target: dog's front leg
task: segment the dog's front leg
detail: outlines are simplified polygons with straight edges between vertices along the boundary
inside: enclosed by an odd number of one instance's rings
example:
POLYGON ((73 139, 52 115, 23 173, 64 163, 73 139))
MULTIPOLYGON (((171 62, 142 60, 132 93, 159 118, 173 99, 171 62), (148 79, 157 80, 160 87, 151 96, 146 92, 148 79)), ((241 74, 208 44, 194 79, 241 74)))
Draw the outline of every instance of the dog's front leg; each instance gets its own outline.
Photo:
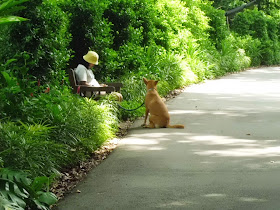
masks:
POLYGON ((149 109, 146 108, 145 115, 144 124, 142 124, 142 127, 146 127, 146 123, 149 112, 149 109))

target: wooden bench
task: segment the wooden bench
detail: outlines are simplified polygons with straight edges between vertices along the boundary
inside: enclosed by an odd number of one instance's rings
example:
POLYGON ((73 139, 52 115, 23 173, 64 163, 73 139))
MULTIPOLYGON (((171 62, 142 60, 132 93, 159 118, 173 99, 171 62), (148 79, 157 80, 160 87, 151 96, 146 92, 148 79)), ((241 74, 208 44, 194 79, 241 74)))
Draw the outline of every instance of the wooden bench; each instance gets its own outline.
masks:
POLYGON ((120 92, 122 86, 124 85, 121 83, 107 83, 105 84, 109 86, 103 87, 94 87, 83 85, 78 85, 78 82, 77 82, 75 73, 73 69, 70 69, 69 74, 69 78, 70 84, 72 87, 73 93, 78 94, 81 96, 85 97, 96 98, 101 98, 99 97, 105 94, 103 93, 108 94, 114 92, 120 92))

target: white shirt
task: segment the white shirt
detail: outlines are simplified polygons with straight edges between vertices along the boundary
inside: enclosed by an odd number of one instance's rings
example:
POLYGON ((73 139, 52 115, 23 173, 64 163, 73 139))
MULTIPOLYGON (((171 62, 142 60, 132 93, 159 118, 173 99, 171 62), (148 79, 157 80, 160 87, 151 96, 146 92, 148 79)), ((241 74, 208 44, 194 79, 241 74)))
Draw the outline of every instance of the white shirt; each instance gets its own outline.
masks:
POLYGON ((74 69, 77 80, 77 82, 84 81, 85 81, 90 85, 96 87, 100 87, 100 85, 95 78, 95 77, 91 69, 87 69, 84 65, 80 64, 79 64, 75 70, 74 69))

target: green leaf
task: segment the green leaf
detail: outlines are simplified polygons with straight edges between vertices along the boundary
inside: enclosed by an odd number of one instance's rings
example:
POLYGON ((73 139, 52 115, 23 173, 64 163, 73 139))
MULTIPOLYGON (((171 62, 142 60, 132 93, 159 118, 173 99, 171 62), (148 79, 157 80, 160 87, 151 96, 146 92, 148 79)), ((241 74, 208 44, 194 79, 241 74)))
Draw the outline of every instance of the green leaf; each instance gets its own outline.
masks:
POLYGON ((45 176, 40 176, 42 177, 36 177, 33 182, 31 186, 32 189, 36 191, 39 191, 43 189, 43 187, 49 184, 49 178, 45 176))
POLYGON ((15 171, 4 168, 5 169, 0 169, 0 181, 2 177, 3 178, 6 179, 12 182, 16 182, 21 183, 26 186, 29 186, 31 184, 31 180, 28 178, 27 174, 23 173, 24 172, 15 171))
POLYGON ((4 71, 1 72, 7 83, 9 86, 11 84, 11 80, 12 80, 10 76, 7 72, 2 72, 4 71))
POLYGON ((5 63, 5 67, 6 66, 13 62, 17 61, 17 59, 10 59, 5 63))
POLYGON ((3 16, 7 16, 15 12, 25 9, 27 7, 21 6, 15 6, 17 7, 13 7, 9 9, 2 11, 4 10, 0 11, 0 15, 3 16))
POLYGON ((0 210, 24 210, 24 208, 23 208, 17 204, 16 203, 12 203, 12 202, 8 200, 0 194, 0 210))
POLYGON ((8 16, 6 17, 0 17, 0 24, 5 24, 9 23, 18 22, 27 21, 28 19, 16 16, 8 16))
POLYGON ((17 1, 13 0, 9 0, 5 2, 0 5, 0 12, 2 12, 14 7, 25 2, 30 1, 28 0, 19 0, 17 1))
POLYGON ((38 200, 34 200, 34 202, 36 205, 38 209, 45 210, 49 210, 47 207, 38 200))
POLYGON ((1 197, 8 203, 19 206, 20 207, 25 208, 26 204, 22 199, 18 197, 14 194, 12 192, 6 191, 0 191, 0 197, 1 197))
POLYGON ((17 184, 14 184, 13 189, 14 187, 13 192, 14 190, 15 194, 23 198, 28 198, 28 193, 25 191, 24 193, 24 189, 20 189, 17 184))
POLYGON ((49 192, 41 192, 43 193, 39 196, 38 200, 41 202, 46 204, 50 206, 51 205, 55 204, 57 202, 57 198, 53 193, 49 192))
POLYGON ((24 199, 22 199, 16 195, 10 192, 7 193, 10 198, 11 199, 13 203, 15 203, 20 206, 24 208, 25 208, 26 204, 23 200, 24 199))

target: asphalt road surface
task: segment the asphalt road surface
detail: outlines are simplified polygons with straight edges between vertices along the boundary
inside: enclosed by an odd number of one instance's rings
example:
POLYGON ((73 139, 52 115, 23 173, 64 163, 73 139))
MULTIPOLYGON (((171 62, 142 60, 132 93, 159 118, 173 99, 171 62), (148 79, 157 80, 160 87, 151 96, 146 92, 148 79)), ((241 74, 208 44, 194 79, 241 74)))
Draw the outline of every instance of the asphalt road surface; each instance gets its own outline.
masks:
POLYGON ((185 88, 184 92, 167 103, 171 118, 171 124, 184 124, 186 129, 145 129, 140 126, 144 120, 139 120, 134 123, 127 136, 121 140, 118 147, 101 165, 96 168, 66 198, 59 202, 57 209, 62 210, 125 209, 188 209, 225 210, 229 209, 244 210, 280 210, 280 67, 266 67, 246 71, 185 88), (82 193, 75 193, 78 189, 82 193))

